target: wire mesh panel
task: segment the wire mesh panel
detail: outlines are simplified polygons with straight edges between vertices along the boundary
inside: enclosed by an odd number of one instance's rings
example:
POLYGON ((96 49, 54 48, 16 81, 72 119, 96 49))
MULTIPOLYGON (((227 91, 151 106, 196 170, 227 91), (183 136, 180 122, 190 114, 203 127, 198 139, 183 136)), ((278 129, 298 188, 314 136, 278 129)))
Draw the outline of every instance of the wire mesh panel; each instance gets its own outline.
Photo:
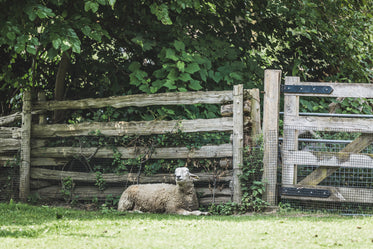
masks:
POLYGON ((20 153, 20 122, 19 120, 21 117, 19 113, 3 117, 0 117, 0 138, 0 201, 8 201, 11 199, 18 199, 20 179, 19 175, 20 153))
POLYGON ((8 201, 11 199, 17 199, 19 192, 19 156, 12 153, 10 154, 3 154, 0 156, 4 159, 0 161, 0 201, 8 201))
MULTIPOLYGON (((287 203, 296 208, 308 210, 324 210, 349 213, 367 213, 373 211, 373 161, 371 155, 373 152, 373 145, 365 140, 366 136, 370 142, 371 135, 357 132, 353 130, 335 131, 321 131, 305 130, 300 127, 293 127, 298 133, 297 146, 297 150, 289 151, 283 151, 283 155, 287 163, 293 165, 294 169, 294 185, 283 185, 280 189, 282 203, 287 203)), ((284 136, 287 136, 285 129, 284 136)))

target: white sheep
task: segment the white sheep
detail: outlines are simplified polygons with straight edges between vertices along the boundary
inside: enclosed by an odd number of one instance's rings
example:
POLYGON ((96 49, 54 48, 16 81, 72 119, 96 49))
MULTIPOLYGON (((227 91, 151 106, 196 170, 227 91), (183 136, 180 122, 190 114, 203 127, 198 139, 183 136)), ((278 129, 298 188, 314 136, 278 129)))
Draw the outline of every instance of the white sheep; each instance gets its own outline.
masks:
POLYGON ((180 167, 175 170, 175 175, 176 185, 170 184, 147 184, 133 185, 127 188, 123 193, 119 201, 118 207, 118 211, 134 211, 141 212, 164 213, 187 215, 207 215, 208 213, 197 210, 199 206, 196 192, 194 188, 193 179, 198 179, 198 176, 190 173, 188 168, 184 167, 180 167))

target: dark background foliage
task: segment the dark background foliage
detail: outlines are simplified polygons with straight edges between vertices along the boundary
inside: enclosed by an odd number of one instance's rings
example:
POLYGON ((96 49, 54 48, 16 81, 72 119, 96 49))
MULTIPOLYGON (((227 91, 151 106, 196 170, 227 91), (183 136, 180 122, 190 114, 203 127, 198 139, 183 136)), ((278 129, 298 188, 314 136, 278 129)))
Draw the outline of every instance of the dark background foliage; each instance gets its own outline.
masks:
MULTIPOLYGON (((285 75, 296 75, 311 81, 335 81, 372 82, 372 56, 373 32, 371 0, 317 1, 313 0, 293 1, 282 0, 272 1, 212 1, 193 0, 165 1, 126 1, 104 0, 77 1, 61 0, 38 1, 34 0, 16 1, 0 0, 0 35, 0 78, 1 114, 6 115, 19 109, 22 91, 29 88, 35 91, 44 90, 49 93, 49 98, 71 99, 140 93, 152 93, 174 91, 214 90, 231 89, 233 84, 244 84, 246 88, 262 87, 264 68, 282 69, 285 75)), ((192 111, 203 113, 206 108, 192 111)))

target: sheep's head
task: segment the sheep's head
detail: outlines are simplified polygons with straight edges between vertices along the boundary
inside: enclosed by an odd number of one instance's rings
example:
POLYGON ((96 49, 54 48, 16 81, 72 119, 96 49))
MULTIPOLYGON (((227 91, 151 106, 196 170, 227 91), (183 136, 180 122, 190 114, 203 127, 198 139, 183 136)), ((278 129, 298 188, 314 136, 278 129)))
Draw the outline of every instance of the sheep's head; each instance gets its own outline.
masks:
POLYGON ((188 168, 184 167, 180 167, 175 169, 175 177, 176 183, 184 182, 188 181, 192 181, 193 180, 198 179, 198 176, 190 173, 188 168))

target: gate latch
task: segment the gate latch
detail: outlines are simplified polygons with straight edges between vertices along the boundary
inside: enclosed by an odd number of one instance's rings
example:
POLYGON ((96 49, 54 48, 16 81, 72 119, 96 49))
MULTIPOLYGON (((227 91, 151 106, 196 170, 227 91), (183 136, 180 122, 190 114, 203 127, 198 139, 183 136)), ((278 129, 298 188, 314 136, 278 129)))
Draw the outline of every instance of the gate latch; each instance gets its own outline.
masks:
POLYGON ((286 93, 307 93, 326 94, 330 94, 332 93, 334 89, 332 87, 328 86, 324 86, 304 85, 281 85, 281 92, 286 93))
POLYGON ((329 190, 325 189, 319 189, 301 188, 303 187, 296 188, 286 187, 282 187, 281 190, 281 195, 293 196, 312 197, 326 198, 330 197, 331 194, 329 190))

